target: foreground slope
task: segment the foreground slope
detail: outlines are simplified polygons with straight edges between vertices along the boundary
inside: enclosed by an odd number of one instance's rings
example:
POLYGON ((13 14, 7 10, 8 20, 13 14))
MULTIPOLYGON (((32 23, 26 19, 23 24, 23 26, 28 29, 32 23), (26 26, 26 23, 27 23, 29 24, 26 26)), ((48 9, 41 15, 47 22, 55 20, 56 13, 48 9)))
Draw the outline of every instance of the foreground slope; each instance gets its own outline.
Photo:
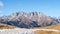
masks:
POLYGON ((6 24, 0 24, 0 29, 12 29, 17 28, 15 26, 11 26, 6 24))
POLYGON ((60 31, 60 24, 56 24, 56 25, 49 26, 41 27, 33 27, 36 29, 41 29, 39 28, 46 29, 50 30, 51 28, 51 31, 50 31, 38 30, 35 31, 35 34, 60 34, 60 32, 58 32, 57 31, 58 29, 60 31), (53 32, 52 30, 56 30, 56 31, 57 32, 53 32))
POLYGON ((60 24, 57 24, 55 25, 43 27, 41 28, 51 29, 55 29, 60 30, 60 24))
POLYGON ((60 34, 60 30, 50 29, 31 29, 19 28, 15 28, 13 29, 6 29, 0 30, 1 31, 0 34, 56 34, 60 34), (2 33, 2 32, 3 32, 4 33, 2 33), (9 33, 7 33, 7 32, 8 32, 9 33))
POLYGON ((60 25, 60 24, 49 26, 41 27, 37 27, 29 29, 23 28, 15 28, 14 26, 10 26, 5 24, 0 24, 0 28, 3 28, 2 30, 0 29, 1 33, 0 31, 1 34, 7 34, 8 31, 8 34, 11 34, 9 33, 14 34, 60 34, 60 29, 59 31, 60 27, 59 29, 60 25), (2 32, 3 32, 4 33, 2 33, 2 32))
POLYGON ((36 29, 35 34, 60 34, 60 32, 59 32, 47 31, 37 30, 36 29))
POLYGON ((37 27, 31 27, 34 29, 44 28, 45 29, 55 29, 60 30, 60 24, 56 24, 56 25, 47 26, 37 27))

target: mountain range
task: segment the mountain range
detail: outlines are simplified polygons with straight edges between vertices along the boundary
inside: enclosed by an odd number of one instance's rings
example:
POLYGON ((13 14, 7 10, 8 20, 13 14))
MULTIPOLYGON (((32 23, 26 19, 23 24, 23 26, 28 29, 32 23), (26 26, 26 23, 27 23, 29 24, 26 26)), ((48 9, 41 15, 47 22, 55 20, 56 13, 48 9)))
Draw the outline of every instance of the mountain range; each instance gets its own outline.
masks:
POLYGON ((58 24, 60 23, 60 17, 55 17, 47 16, 44 14, 40 12, 28 12, 30 13, 22 12, 14 12, 16 13, 12 13, 12 14, 8 16, 4 16, 0 17, 0 23, 10 25, 19 27, 24 28, 39 27, 44 26, 49 26, 53 25, 58 24))

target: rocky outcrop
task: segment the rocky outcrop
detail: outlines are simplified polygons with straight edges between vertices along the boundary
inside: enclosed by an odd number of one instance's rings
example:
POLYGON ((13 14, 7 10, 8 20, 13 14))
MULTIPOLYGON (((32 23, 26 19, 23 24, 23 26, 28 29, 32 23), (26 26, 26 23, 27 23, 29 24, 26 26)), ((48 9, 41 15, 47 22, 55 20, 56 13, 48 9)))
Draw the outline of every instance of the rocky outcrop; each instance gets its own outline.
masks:
POLYGON ((15 12, 17 13, 12 13, 12 14, 8 16, 4 16, 0 17, 0 23, 2 23, 10 25, 16 26, 24 28, 28 28, 36 26, 49 26, 55 24, 60 23, 60 19, 49 17, 51 16, 47 16, 40 12, 32 12, 28 13, 22 12, 15 12))

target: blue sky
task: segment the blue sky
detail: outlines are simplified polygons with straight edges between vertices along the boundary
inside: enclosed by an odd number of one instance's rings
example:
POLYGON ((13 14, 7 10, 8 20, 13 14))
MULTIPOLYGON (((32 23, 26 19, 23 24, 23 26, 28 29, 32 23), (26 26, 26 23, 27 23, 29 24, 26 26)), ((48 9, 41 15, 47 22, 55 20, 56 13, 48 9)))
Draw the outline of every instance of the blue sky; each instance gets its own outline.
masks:
POLYGON ((7 15, 11 14, 11 13, 20 11, 29 12, 35 11, 40 12, 42 12, 46 15, 51 16, 60 17, 60 0, 0 0, 0 16, 7 15))

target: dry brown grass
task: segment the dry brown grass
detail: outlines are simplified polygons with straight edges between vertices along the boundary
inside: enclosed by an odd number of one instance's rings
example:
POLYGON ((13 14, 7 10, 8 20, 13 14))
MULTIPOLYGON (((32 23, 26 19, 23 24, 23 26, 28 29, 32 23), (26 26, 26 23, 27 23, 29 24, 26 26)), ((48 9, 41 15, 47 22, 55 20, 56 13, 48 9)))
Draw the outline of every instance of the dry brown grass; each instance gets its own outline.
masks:
POLYGON ((55 29, 60 30, 60 24, 56 24, 56 25, 49 26, 37 27, 31 27, 34 29, 35 28, 39 28, 37 29, 41 28, 50 29, 55 29))
POLYGON ((60 34, 60 32, 59 32, 47 31, 37 30, 36 29, 35 34, 60 34))
POLYGON ((41 28, 53 29, 55 29, 60 30, 60 24, 57 24, 55 25, 43 27, 41 28))
POLYGON ((6 24, 0 24, 0 29, 11 29, 15 28, 15 26, 11 26, 6 24))
MULTIPOLYGON (((38 28, 38 29, 42 28, 49 29, 53 29, 60 30, 60 24, 56 24, 56 25, 49 26, 37 27, 33 27, 33 29, 36 28, 34 29, 38 28)), ((37 30, 36 29, 35 34, 60 34, 60 32, 59 32, 47 31, 37 30)))

